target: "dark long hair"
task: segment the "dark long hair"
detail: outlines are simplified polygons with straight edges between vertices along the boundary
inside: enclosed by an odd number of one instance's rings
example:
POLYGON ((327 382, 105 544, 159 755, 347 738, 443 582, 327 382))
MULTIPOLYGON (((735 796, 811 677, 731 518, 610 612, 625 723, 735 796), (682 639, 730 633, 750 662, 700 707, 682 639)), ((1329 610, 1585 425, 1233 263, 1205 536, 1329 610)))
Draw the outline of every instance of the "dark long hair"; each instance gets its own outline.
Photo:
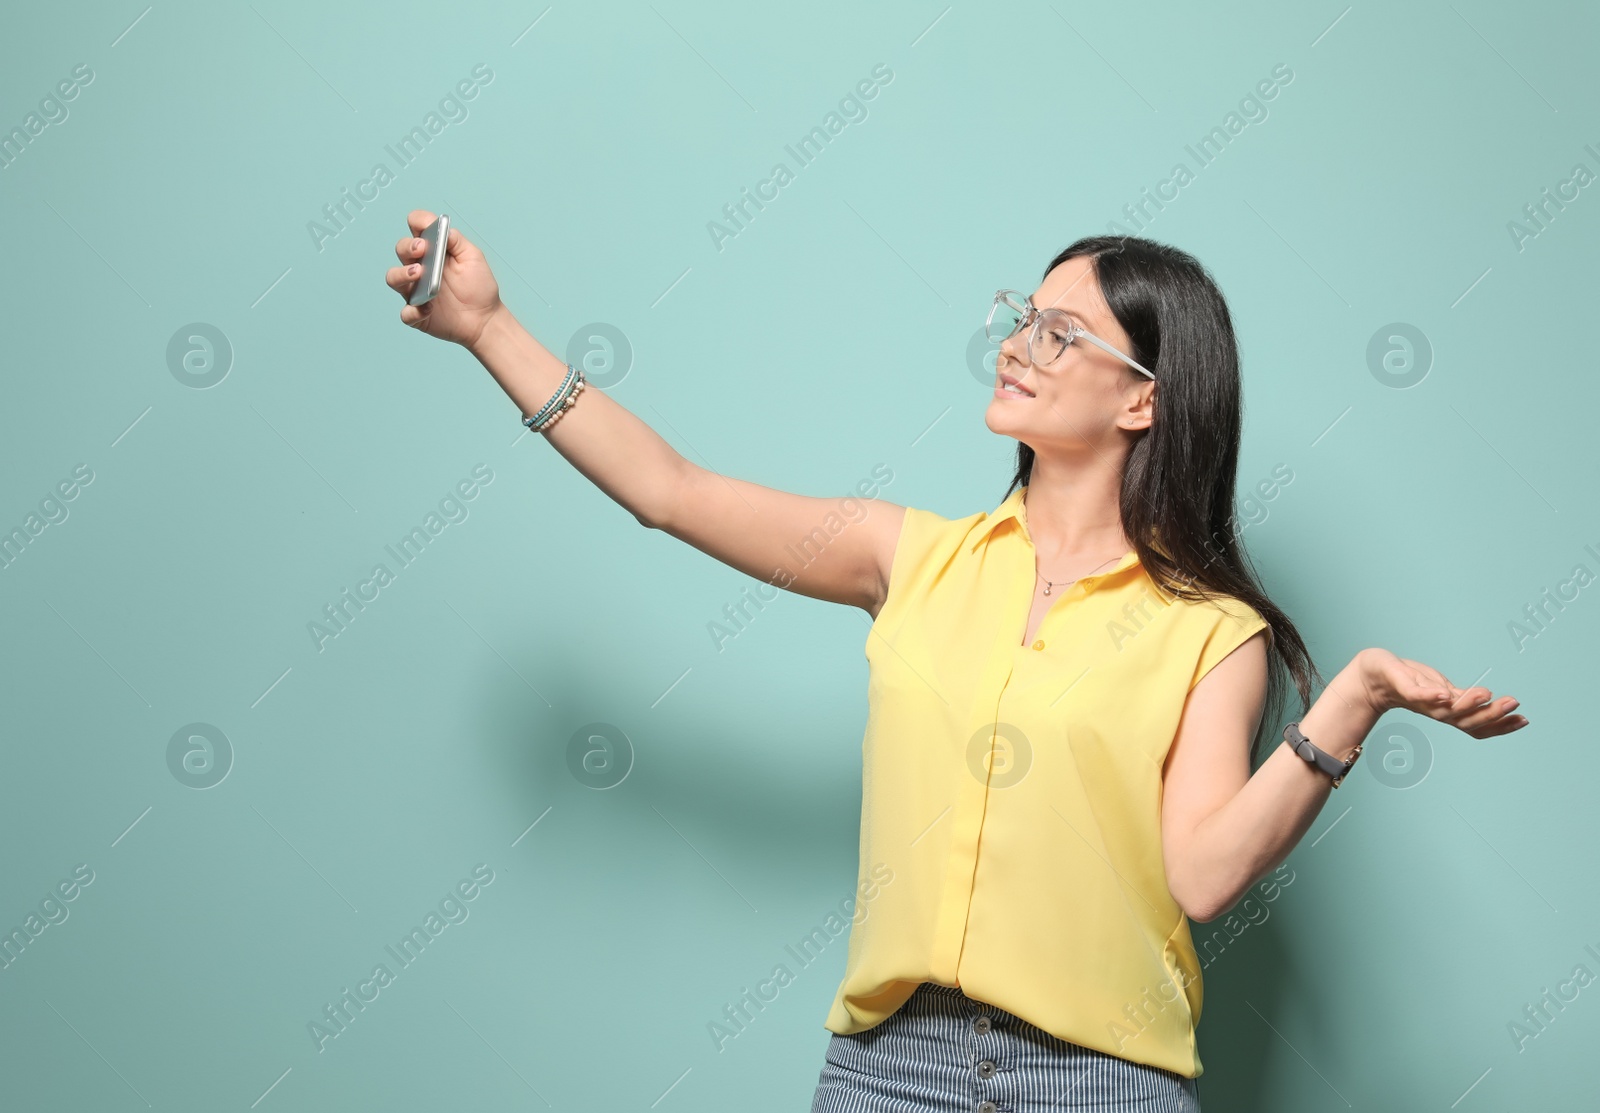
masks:
MULTIPOLYGON (((1292 677, 1303 711, 1310 708, 1312 687, 1324 684, 1296 627, 1264 592, 1236 533, 1234 503, 1242 418, 1242 394, 1237 344, 1229 310, 1213 278, 1194 257, 1176 248, 1139 237, 1103 235, 1082 238, 1064 249, 1045 269, 1045 276, 1070 258, 1089 256, 1109 308, 1130 339, 1132 358, 1155 373, 1157 384, 1153 421, 1129 453, 1121 482, 1120 509, 1123 526, 1147 574, 1164 591, 1184 599, 1232 598, 1252 606, 1272 628, 1267 705, 1252 745, 1253 766, 1267 737, 1276 735, 1288 677, 1292 677)), ((1030 481, 1035 452, 1019 441, 1016 473, 1006 495, 1030 481)))

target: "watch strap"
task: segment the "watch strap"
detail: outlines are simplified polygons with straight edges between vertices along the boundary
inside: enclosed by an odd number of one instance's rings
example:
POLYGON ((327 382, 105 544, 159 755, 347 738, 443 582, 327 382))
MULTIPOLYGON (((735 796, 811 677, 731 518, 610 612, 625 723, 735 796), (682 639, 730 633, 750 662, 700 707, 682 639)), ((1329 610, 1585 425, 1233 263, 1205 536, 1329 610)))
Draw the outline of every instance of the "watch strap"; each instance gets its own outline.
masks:
POLYGON ((1298 723, 1290 723, 1285 728, 1284 739, 1297 755, 1329 776, 1332 780, 1333 787, 1337 788, 1357 759, 1362 749, 1360 742, 1346 758, 1341 760, 1315 746, 1300 730, 1298 723))

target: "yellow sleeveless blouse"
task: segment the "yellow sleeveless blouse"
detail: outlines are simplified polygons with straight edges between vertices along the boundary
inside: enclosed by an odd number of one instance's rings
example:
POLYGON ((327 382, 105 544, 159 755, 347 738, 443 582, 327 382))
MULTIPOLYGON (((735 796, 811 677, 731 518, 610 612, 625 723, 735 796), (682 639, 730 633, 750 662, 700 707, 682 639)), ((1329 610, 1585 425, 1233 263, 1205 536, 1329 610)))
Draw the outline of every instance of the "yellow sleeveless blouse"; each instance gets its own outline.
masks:
POLYGON ((953 519, 908 506, 884 605, 868 632, 869 708, 863 747, 860 894, 844 975, 825 1028, 844 1035, 867 1030, 894 1014, 923 980, 958 987, 1065 1040, 1194 1078, 1203 1073, 1194 1036, 1203 1001, 1200 969, 1187 918, 1167 888, 1160 837, 1162 769, 1189 691, 1214 665, 1268 624, 1240 601, 1188 602, 1159 591, 1131 550, 1115 566, 1062 589, 1030 645, 1021 645, 1037 574, 1020 487, 992 513, 953 519))

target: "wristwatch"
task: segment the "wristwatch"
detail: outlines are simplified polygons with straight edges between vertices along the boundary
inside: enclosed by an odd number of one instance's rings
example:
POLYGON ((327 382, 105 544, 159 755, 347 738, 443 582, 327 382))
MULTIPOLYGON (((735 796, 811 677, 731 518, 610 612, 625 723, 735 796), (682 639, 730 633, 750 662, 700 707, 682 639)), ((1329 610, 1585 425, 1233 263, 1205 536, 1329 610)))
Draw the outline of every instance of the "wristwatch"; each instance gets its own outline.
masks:
POLYGON ((1300 730, 1298 722, 1291 722, 1285 728, 1284 739, 1297 755, 1332 778, 1332 786, 1337 788, 1359 756, 1365 741, 1358 743, 1346 758, 1341 760, 1316 747, 1300 730))

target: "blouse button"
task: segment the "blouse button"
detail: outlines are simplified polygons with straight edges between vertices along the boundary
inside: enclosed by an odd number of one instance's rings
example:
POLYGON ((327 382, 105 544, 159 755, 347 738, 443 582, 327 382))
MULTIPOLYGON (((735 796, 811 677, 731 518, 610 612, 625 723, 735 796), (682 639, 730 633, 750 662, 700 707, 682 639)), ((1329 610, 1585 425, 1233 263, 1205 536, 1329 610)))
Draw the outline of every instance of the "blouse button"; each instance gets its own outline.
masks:
POLYGON ((980 1035, 989 1033, 993 1025, 991 1019, 987 1016, 979 1016, 974 1024, 974 1031, 980 1035))
POLYGON ((993 1061, 984 1060, 977 1064, 977 1072, 980 1077, 984 1079, 992 1079, 998 1071, 993 1061))
POLYGON ((1035 650, 1043 650, 1045 647, 1045 642, 1042 640, 1036 640, 1033 644, 1032 648, 1035 650))
POLYGON ((996 1103, 992 1101, 983 1101, 976 1107, 979 1113, 997 1113, 998 1107, 996 1103))

